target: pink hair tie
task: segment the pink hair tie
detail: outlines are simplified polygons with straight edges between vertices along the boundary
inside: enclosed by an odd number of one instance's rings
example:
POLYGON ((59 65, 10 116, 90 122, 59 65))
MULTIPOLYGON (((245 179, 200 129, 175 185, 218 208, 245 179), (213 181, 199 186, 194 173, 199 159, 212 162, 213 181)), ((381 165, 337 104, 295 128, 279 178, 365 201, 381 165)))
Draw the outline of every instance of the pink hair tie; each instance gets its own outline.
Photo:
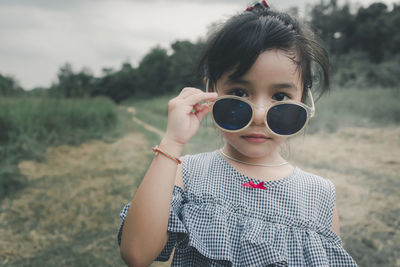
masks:
POLYGON ((267 0, 262 0, 262 4, 268 9, 270 8, 266 1, 267 0))
MULTIPOLYGON (((257 3, 253 6, 251 6, 247 7, 246 11, 251 11, 253 10, 255 6, 260 5, 260 3, 257 3)), ((270 9, 269 5, 267 4, 266 0, 262 0, 262 4, 266 9, 270 9)))

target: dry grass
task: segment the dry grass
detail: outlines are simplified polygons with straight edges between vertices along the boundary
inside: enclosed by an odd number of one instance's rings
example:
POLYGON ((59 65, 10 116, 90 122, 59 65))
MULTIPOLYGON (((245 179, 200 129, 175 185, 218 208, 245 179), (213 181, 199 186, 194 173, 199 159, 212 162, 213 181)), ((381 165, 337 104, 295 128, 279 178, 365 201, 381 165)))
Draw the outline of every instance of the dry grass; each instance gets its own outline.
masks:
POLYGON ((149 153, 147 142, 143 135, 137 133, 133 133, 112 144, 96 141, 91 142, 75 147, 65 145, 48 149, 43 162, 26 161, 19 164, 20 171, 29 178, 29 185, 12 199, 5 199, 1 204, 0 219, 1 223, 0 232, 1 239, 0 248, 0 263, 13 265, 26 264, 53 266, 68 265, 88 265, 82 260, 96 258, 105 265, 111 266, 120 264, 118 247, 116 243, 116 233, 119 224, 118 215, 122 205, 130 200, 134 182, 142 175, 145 170, 149 153), (61 254, 41 259, 43 251, 48 251, 61 254), (113 257, 104 257, 108 254, 113 257))

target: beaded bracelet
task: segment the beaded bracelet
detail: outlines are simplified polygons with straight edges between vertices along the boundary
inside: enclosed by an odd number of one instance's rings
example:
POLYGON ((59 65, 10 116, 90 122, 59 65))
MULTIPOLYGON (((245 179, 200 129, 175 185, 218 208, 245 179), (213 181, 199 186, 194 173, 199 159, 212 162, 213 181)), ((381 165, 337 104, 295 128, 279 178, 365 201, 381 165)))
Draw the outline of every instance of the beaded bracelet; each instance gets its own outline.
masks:
POLYGON ((170 159, 174 160, 177 164, 181 164, 181 160, 180 160, 177 158, 169 154, 168 153, 161 150, 157 144, 156 146, 152 148, 153 152, 158 153, 160 153, 170 159))

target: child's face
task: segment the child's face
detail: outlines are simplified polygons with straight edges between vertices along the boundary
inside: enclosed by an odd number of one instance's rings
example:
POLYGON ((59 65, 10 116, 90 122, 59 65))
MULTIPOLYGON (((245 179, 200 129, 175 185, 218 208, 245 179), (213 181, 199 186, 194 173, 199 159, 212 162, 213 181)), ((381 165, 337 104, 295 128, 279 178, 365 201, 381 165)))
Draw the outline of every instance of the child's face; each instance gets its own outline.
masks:
POLYGON ((289 100, 301 101, 302 91, 302 82, 300 73, 297 66, 290 57, 281 50, 271 50, 261 53, 248 72, 237 81, 233 81, 228 77, 234 72, 226 72, 217 82, 216 87, 219 95, 234 95, 246 98, 257 106, 253 122, 250 126, 239 132, 230 132, 220 131, 227 142, 228 150, 234 153, 238 153, 245 157, 254 158, 258 158, 270 156, 278 152, 278 146, 285 141, 286 137, 282 137, 274 135, 268 130, 264 122, 265 110, 273 103, 278 101, 289 100))

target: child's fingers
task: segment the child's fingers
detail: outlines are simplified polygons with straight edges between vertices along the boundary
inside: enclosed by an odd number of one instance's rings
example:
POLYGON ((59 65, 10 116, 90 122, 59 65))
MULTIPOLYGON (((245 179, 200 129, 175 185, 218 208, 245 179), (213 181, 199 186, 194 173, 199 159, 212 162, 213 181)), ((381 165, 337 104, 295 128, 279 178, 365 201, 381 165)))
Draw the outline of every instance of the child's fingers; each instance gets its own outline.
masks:
POLYGON ((200 93, 188 96, 185 100, 187 101, 188 105, 194 106, 196 104, 202 101, 213 100, 217 98, 218 96, 218 94, 214 92, 210 93, 206 93, 202 92, 203 93, 200 93))
POLYGON ((200 111, 202 109, 202 105, 198 103, 193 106, 193 111, 196 112, 200 111))
POLYGON ((185 89, 184 87, 179 95, 179 98, 184 99, 191 95, 200 93, 204 93, 203 91, 197 88, 189 87, 185 87, 185 89))
POLYGON ((209 111, 210 110, 208 105, 207 104, 203 104, 195 114, 200 122, 205 116, 206 116, 209 111))
POLYGON ((205 109, 209 109, 210 105, 207 103, 201 103, 203 104, 198 103, 193 106, 193 111, 194 113, 199 112, 205 109))

